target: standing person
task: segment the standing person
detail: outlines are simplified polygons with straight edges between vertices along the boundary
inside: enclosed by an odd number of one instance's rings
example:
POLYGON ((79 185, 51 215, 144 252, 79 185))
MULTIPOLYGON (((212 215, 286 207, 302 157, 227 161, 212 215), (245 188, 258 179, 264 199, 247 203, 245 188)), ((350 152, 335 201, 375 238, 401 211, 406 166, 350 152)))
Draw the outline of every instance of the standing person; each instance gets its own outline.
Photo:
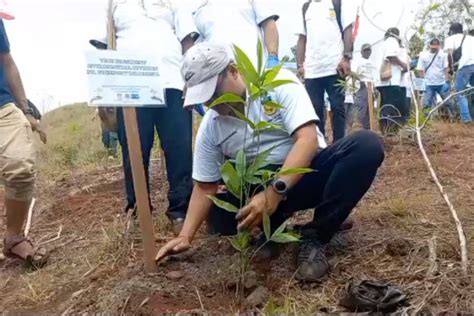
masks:
POLYGON ((400 32, 398 28, 391 28, 386 32, 383 47, 383 51, 382 58, 379 64, 380 74, 376 83, 376 86, 381 95, 380 125, 383 133, 394 133, 398 131, 398 125, 404 125, 408 114, 408 109, 406 105, 406 94, 401 88, 402 73, 408 71, 408 65, 405 61, 400 59, 400 32), (396 123, 392 122, 393 119, 396 123))
POLYGON ((4 202, 6 213, 6 228, 4 240, 3 254, 7 257, 20 259, 35 267, 42 267, 47 262, 47 256, 43 249, 36 249, 32 243, 23 233, 23 227, 27 218, 29 208, 33 195, 36 178, 36 153, 33 140, 33 131, 38 132, 42 141, 46 144, 46 135, 43 131, 38 121, 33 115, 33 110, 29 108, 28 103, 18 69, 10 53, 10 46, 2 19, 0 19, 0 184, 5 186, 4 202))
MULTIPOLYGON (((178 234, 182 226, 188 205, 192 187, 192 112, 182 108, 184 82, 179 72, 183 54, 193 45, 198 33, 193 21, 191 12, 180 0, 121 0, 114 3, 114 20, 116 28, 117 50, 126 50, 152 53, 159 58, 163 85, 165 89, 165 107, 156 108, 147 106, 137 108, 137 113, 144 165, 146 173, 147 182, 149 187, 149 169, 150 157, 155 138, 155 128, 158 133, 161 146, 164 152, 169 186, 168 198, 169 204, 166 214, 170 220, 173 232, 178 234)), ((127 196, 127 211, 136 209, 136 201, 124 121, 123 111, 120 107, 117 111, 119 140, 122 148, 123 163, 127 196)))
POLYGON ((109 107, 103 107, 105 108, 97 109, 97 113, 100 119, 101 126, 101 130, 102 142, 104 146, 107 151, 109 157, 107 158, 112 159, 117 158, 118 136, 116 123, 116 119, 114 119, 115 126, 110 126, 111 124, 107 121, 111 117, 115 118, 116 114, 116 109, 109 107))
POLYGON ((403 97, 403 102, 405 102, 404 109, 405 107, 405 115, 402 119, 406 122, 410 118, 411 100, 411 85, 410 70, 411 58, 408 51, 406 47, 402 45, 400 40, 400 58, 403 62, 407 64, 407 70, 402 72, 401 82, 400 84, 403 97))
POLYGON ((345 136, 345 125, 344 92, 339 83, 345 77, 350 74, 350 65, 352 57, 353 43, 352 28, 356 15, 349 7, 349 0, 322 0, 320 1, 308 1, 304 3, 300 19, 297 46, 297 64, 299 76, 305 79, 305 85, 317 114, 320 119, 318 126, 324 135, 325 131, 324 92, 329 95, 333 117, 333 143, 345 136))
POLYGON ((433 38, 429 44, 430 49, 420 54, 417 67, 418 73, 420 77, 425 79, 426 87, 426 91, 424 97, 424 108, 430 111, 438 94, 443 100, 449 97, 450 89, 446 89, 446 85, 449 85, 449 69, 448 56, 441 48, 441 44, 439 38, 433 38))
POLYGON ((372 52, 372 48, 370 44, 367 43, 361 46, 361 56, 362 58, 354 60, 352 64, 352 69, 357 75, 360 79, 358 83, 360 87, 355 96, 355 107, 358 114, 358 120, 364 129, 370 129, 369 102, 368 82, 374 83, 375 79, 378 75, 377 67, 375 65, 370 59, 372 52))
POLYGON ((235 44, 245 52, 250 58, 254 65, 257 65, 258 56, 257 49, 258 40, 262 39, 262 34, 267 57, 267 67, 275 67, 279 62, 279 35, 276 22, 279 17, 274 9, 271 0, 199 0, 199 7, 194 13, 194 21, 201 36, 200 40, 213 43, 220 43, 226 45, 230 56, 234 53, 231 45, 235 44))
MULTIPOLYGON (((281 86, 275 89, 276 102, 282 105, 275 113, 266 114, 258 100, 247 105, 240 103, 217 105, 207 112, 199 129, 194 156, 193 178, 196 182, 183 229, 179 237, 168 242, 157 254, 158 261, 171 254, 186 251, 205 219, 215 231, 231 236, 243 229, 251 230, 261 225, 264 212, 269 214, 274 228, 294 212, 317 207, 314 220, 305 227, 305 234, 299 248, 297 278, 304 281, 319 281, 329 273, 329 266, 324 249, 347 217, 372 184, 376 173, 384 158, 382 142, 376 134, 366 131, 359 131, 331 146, 327 147, 323 136, 317 127, 318 118, 313 109, 311 101, 304 87, 290 71, 282 70, 278 76, 283 79, 290 79, 296 83, 281 86), (213 205, 208 196, 216 196, 235 205, 240 202, 229 193, 218 194, 219 181, 222 177, 220 169, 225 157, 235 160, 238 152, 245 147, 248 162, 255 159, 255 152, 272 149, 267 161, 272 167, 286 169, 301 167, 310 167, 318 172, 277 177, 267 188, 263 188, 251 198, 249 204, 242 208, 237 216, 213 205), (247 123, 235 116, 231 106, 254 120, 268 120, 285 128, 257 135, 254 130, 248 130, 247 123)), ((187 81, 188 92, 186 96, 185 105, 211 102, 227 92, 245 97, 248 92, 239 70, 229 57, 224 46, 198 44, 189 51, 184 60, 182 72, 187 81)))
MULTIPOLYGON (((456 91, 459 92, 466 89, 474 73, 474 37, 468 34, 463 34, 463 26, 459 23, 453 23, 450 27, 449 36, 445 42, 445 49, 449 53, 450 65, 454 68, 456 68, 456 63, 458 70, 456 74, 455 85, 456 91), (455 58, 459 56, 460 54, 460 58, 455 58)), ((469 110, 467 96, 463 94, 459 94, 457 97, 462 123, 472 123, 472 117, 469 110)))

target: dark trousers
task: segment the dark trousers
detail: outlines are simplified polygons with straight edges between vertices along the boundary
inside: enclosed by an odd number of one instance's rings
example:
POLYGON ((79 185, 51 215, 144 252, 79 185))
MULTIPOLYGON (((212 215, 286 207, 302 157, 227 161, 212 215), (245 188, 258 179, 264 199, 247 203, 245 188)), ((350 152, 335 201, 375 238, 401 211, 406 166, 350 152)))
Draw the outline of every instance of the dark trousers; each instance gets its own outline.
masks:
POLYGON ((380 120, 380 125, 383 133, 396 133, 399 129, 399 125, 402 126, 405 124, 409 116, 409 108, 406 101, 406 90, 404 90, 399 86, 386 86, 382 87, 377 87, 381 95, 380 120))
MULTIPOLYGON (((164 152, 169 186, 168 198, 169 204, 167 216, 171 218, 183 218, 186 213, 192 190, 192 112, 183 108, 182 92, 174 89, 166 89, 166 96, 167 106, 163 108, 137 108, 137 117, 144 165, 149 190, 149 170, 150 158, 155 138, 155 128, 158 133, 161 146, 164 152)), ((123 164, 124 169, 128 208, 133 208, 136 203, 133 181, 122 109, 117 110, 119 140, 122 148, 123 164)))
POLYGON ((343 90, 339 85, 338 81, 341 80, 341 76, 336 75, 313 79, 306 79, 305 82, 306 89, 310 97, 316 112, 320 120, 319 124, 319 128, 325 136, 325 102, 324 98, 325 92, 328 94, 331 107, 331 111, 333 115, 333 142, 343 138, 345 134, 345 109, 344 104, 345 94, 343 90))
MULTIPOLYGON (((281 202, 275 213, 271 217, 272 230, 276 229, 280 224, 295 212, 315 208, 315 215, 312 222, 305 226, 314 232, 313 237, 324 243, 328 243, 338 230, 340 225, 346 220, 352 210, 362 198, 369 189, 384 158, 384 151, 381 138, 373 132, 361 130, 346 137, 318 153, 312 162, 311 167, 315 172, 304 175, 295 187, 291 189, 285 201, 281 202)), ((235 214, 229 213, 213 205, 208 220, 208 225, 211 232, 226 235, 235 235, 237 223, 235 219, 235 214)), ((230 192, 216 196, 237 206, 239 202, 230 192)))

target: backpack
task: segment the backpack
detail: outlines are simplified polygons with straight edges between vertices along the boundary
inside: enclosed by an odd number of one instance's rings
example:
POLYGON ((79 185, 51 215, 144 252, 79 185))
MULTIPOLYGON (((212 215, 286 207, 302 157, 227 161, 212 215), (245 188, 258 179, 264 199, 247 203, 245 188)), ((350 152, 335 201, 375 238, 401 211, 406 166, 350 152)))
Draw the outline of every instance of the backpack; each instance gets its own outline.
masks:
POLYGON ((453 62, 453 66, 454 64, 456 69, 456 63, 457 65, 462 57, 462 48, 467 35, 465 33, 462 40, 462 41, 459 47, 453 51, 452 56, 453 62))
MULTIPOLYGON (((343 0, 332 0, 333 5, 336 15, 336 19, 341 33, 341 37, 343 37, 343 34, 344 30, 342 25, 341 10, 341 1, 343 0)), ((302 9, 303 13, 303 17, 305 30, 306 30, 306 19, 305 19, 307 11, 309 8, 310 3, 311 5, 312 0, 308 0, 310 1, 305 2, 302 9)))

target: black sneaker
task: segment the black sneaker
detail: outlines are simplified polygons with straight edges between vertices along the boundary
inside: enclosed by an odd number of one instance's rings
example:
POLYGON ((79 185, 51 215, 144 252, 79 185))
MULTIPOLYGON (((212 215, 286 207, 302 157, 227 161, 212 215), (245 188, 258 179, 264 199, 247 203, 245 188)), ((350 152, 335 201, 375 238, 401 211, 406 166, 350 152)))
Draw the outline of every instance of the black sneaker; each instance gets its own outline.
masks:
POLYGON ((301 281, 310 282, 314 282, 323 281, 328 274, 329 270, 329 264, 327 259, 325 253, 324 247, 320 241, 312 239, 314 240, 304 240, 300 246, 298 257, 298 270, 296 275, 296 279, 301 281))
POLYGON ((266 243, 263 247, 261 247, 266 241, 265 235, 261 234, 257 239, 255 243, 255 249, 259 249, 259 250, 256 254, 256 260, 259 261, 263 261, 275 259, 280 255, 281 251, 281 245, 275 242, 269 241, 271 242, 266 243))

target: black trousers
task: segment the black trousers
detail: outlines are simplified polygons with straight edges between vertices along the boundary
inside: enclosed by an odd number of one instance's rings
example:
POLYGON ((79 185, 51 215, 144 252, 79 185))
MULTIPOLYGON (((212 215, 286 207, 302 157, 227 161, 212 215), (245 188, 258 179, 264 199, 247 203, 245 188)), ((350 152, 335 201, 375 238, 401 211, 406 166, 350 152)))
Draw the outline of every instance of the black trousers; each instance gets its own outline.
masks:
POLYGON ((409 107, 406 101, 406 90, 399 86, 385 86, 383 87, 378 87, 381 97, 380 124, 383 133, 396 133, 399 129, 399 125, 403 126, 407 121, 409 117, 409 107))
POLYGON ((319 128, 325 136, 325 102, 324 97, 326 91, 330 99, 331 110, 333 117, 333 142, 343 138, 345 134, 345 109, 344 104, 345 94, 343 90, 339 85, 338 81, 342 79, 339 75, 334 75, 325 77, 313 79, 306 79, 305 82, 306 89, 310 97, 316 112, 320 120, 319 124, 319 128))
MULTIPOLYGON (((137 118, 146 177, 149 190, 149 171, 150 157, 155 140, 155 128, 158 133, 160 144, 164 152, 169 186, 168 196, 169 206, 167 212, 169 218, 184 218, 187 210, 192 190, 192 112, 183 108, 182 92, 174 89, 166 89, 166 96, 167 107, 162 108, 137 108, 137 118)), ((118 136, 122 148, 123 164, 127 197, 127 208, 134 208, 136 200, 124 122, 123 111, 119 108, 117 112, 118 122, 118 136)))
MULTIPOLYGON (((271 217, 272 230, 276 228, 295 212, 315 208, 315 215, 312 222, 305 226, 315 232, 313 237, 324 243, 328 243, 338 230, 340 225, 347 219, 353 209, 366 193, 372 184, 378 170, 384 159, 384 151, 381 138, 373 132, 361 130, 346 137, 318 153, 312 162, 310 167, 316 172, 305 174, 295 187, 291 189, 285 201, 281 202, 276 211, 271 217)), ((237 224, 234 214, 213 206, 208 219, 208 225, 210 232, 225 235, 235 235, 237 224)), ((239 202, 230 192, 216 196, 237 206, 239 202)))

